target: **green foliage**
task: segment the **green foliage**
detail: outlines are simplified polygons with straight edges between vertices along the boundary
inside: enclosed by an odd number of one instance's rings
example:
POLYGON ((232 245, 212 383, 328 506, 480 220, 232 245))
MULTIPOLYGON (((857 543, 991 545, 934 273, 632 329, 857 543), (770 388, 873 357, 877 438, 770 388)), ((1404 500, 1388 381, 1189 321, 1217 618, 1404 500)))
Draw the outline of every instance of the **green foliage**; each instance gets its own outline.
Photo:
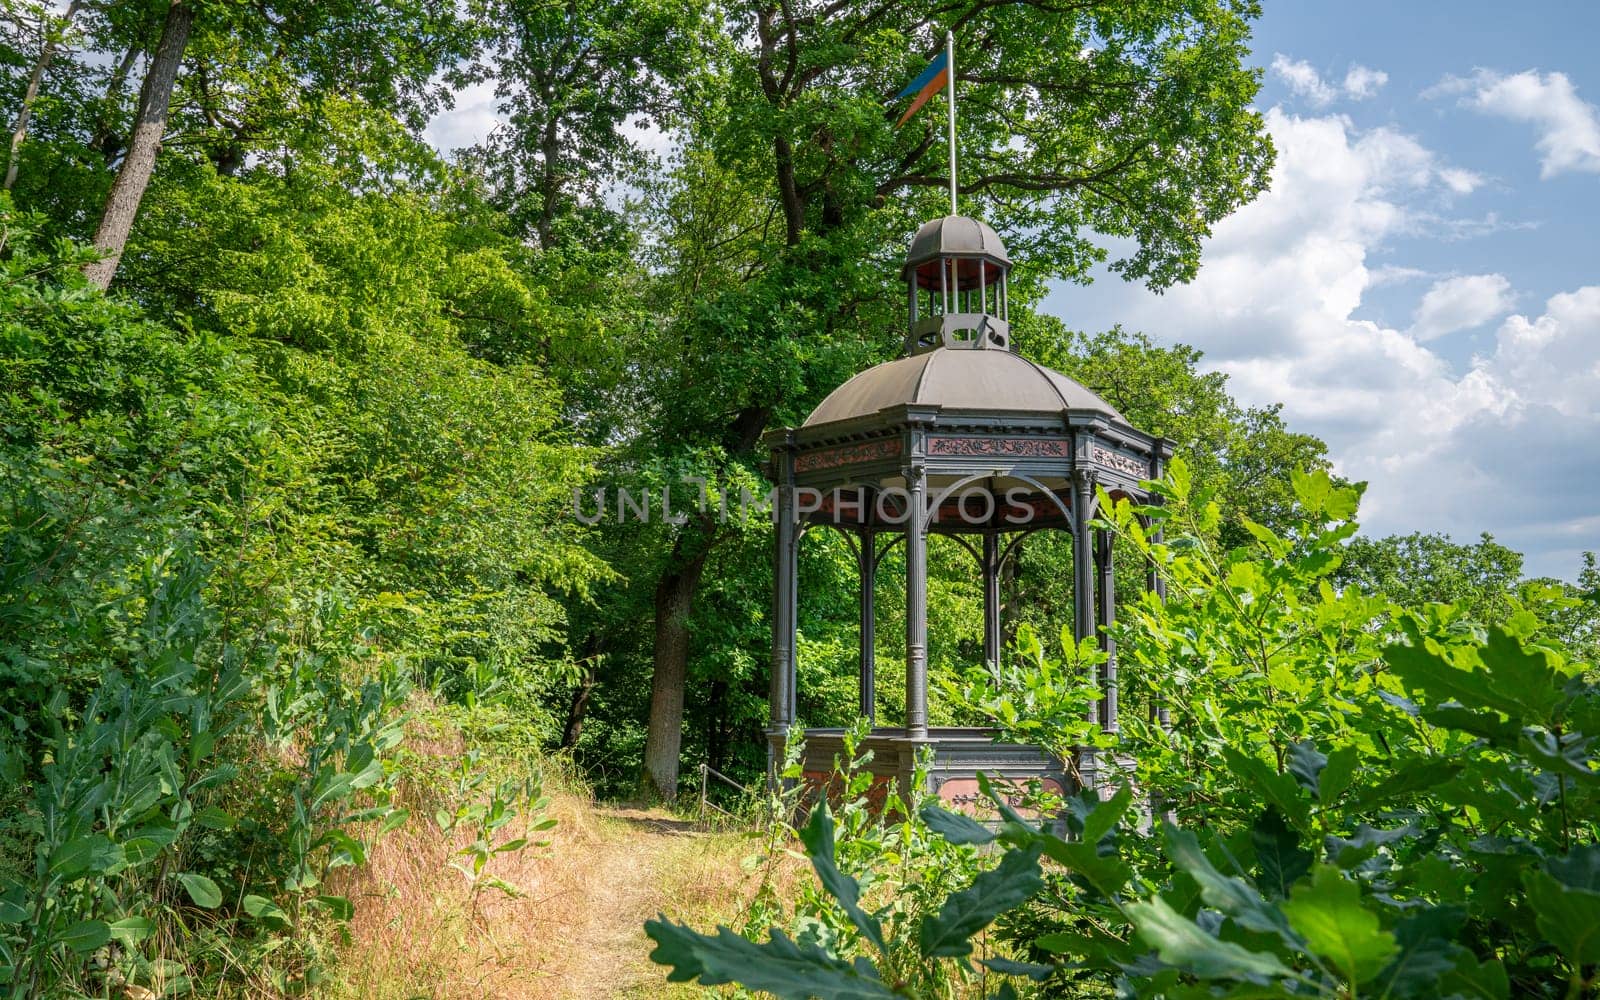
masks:
MULTIPOLYGON (((988 845, 1000 861, 943 901, 924 905, 920 954, 930 961, 963 961, 979 928, 996 925, 988 945, 1015 948, 1028 962, 988 961, 990 969, 1023 977, 1009 989, 1061 996, 1111 987, 1133 996, 1340 996, 1437 997, 1582 996, 1591 990, 1600 941, 1593 932, 1600 907, 1600 772, 1592 751, 1600 730, 1600 690, 1527 613, 1487 630, 1448 605, 1414 610, 1329 585, 1354 526, 1359 491, 1318 472, 1294 475, 1295 521, 1282 533, 1245 521, 1252 543, 1221 553, 1211 539, 1220 513, 1179 461, 1160 488, 1163 505, 1141 509, 1102 498, 1108 527, 1168 579, 1168 602, 1146 598, 1115 629, 1129 681, 1172 705, 1172 728, 1127 718, 1119 753, 1131 758, 1127 784, 1103 803, 1091 792, 1065 803, 1069 838, 1030 824, 984 783, 998 818, 986 825, 924 803, 921 822, 956 845, 988 845), (1135 788, 1150 801, 1155 815, 1131 812, 1135 788), (1166 528, 1166 542, 1151 541, 1150 520, 1166 528)), ((912 997, 938 995, 861 952, 835 950, 791 956, 792 962, 839 963, 854 955, 850 973, 912 997)), ((655 956, 692 976, 690 930, 677 928, 679 943, 655 956)), ((747 983, 752 952, 723 954, 716 975, 747 983)), ((850 888, 823 874, 821 881, 848 914, 856 904, 850 888)), ((796 973, 787 996, 821 995, 796 973)))
POLYGON ((461 827, 473 834, 473 840, 458 853, 467 863, 451 862, 470 884, 472 916, 477 917, 479 896, 484 888, 492 888, 512 898, 523 894, 520 889, 486 870, 489 863, 499 855, 522 852, 531 846, 548 847, 548 841, 532 841, 528 835, 554 829, 557 820, 540 816, 550 803, 542 794, 542 778, 535 768, 525 765, 525 772, 490 784, 488 771, 481 765, 481 753, 475 748, 468 751, 460 763, 453 798, 456 804, 452 810, 441 809, 433 818, 441 833, 448 835, 461 827), (506 837, 499 833, 519 816, 525 818, 522 836, 506 837))
MULTIPOLYGON (((265 167, 242 181, 202 169, 167 174, 151 198, 163 237, 136 243, 125 275, 146 307, 179 316, 172 326, 86 287, 77 267, 88 257, 68 242, 41 239, 47 220, 0 203, 1 471, 7 500, 0 529, 0 799, 0 959, 7 996, 146 989, 289 994, 316 987, 332 958, 331 942, 356 905, 328 885, 333 872, 365 863, 373 841, 407 820, 390 802, 407 699, 415 681, 467 703, 505 702, 549 737, 540 699, 567 675, 563 602, 610 572, 580 546, 575 523, 558 516, 587 460, 558 430, 561 402, 546 378, 526 364, 478 358, 480 347, 529 341, 541 294, 511 287, 521 252, 495 230, 491 211, 462 223, 421 195, 354 191, 338 157, 289 181, 265 167)), ((463 809, 478 834, 466 862, 475 886, 495 884, 486 859, 524 846, 498 832, 518 814, 543 807, 536 788, 509 781, 463 809)), ((355 113, 340 139, 380 156, 370 117, 355 113)))

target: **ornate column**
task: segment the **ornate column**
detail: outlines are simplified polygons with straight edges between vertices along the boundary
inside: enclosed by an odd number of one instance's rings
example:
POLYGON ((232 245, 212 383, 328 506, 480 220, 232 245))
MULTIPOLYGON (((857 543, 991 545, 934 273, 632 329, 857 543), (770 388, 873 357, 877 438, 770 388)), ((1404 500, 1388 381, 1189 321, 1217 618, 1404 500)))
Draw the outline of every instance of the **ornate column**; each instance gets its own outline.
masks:
POLYGON ((906 715, 905 724, 908 735, 915 739, 926 739, 927 732, 927 622, 926 530, 928 518, 925 500, 927 470, 919 464, 907 467, 906 477, 909 496, 906 522, 906 715))
POLYGON ((857 549, 860 617, 859 626, 859 663, 858 680, 859 714, 871 722, 875 721, 875 579, 877 557, 876 530, 869 526, 861 532, 857 549))
POLYGON ((1002 630, 1000 596, 1000 538, 996 531, 984 531, 982 553, 984 635, 984 656, 992 671, 998 676, 1002 645, 1002 630))
POLYGON ((1107 630, 1115 621, 1115 595, 1112 535, 1108 530, 1095 531, 1095 558, 1098 574, 1097 598, 1101 645, 1108 658, 1101 668, 1100 677, 1103 691, 1101 714, 1102 727, 1106 732, 1115 734, 1119 731, 1118 710, 1117 650, 1115 641, 1107 630))
MULTIPOLYGON (((1088 470, 1078 470, 1073 473, 1074 489, 1072 511, 1073 533, 1073 579, 1074 639, 1079 642, 1095 635, 1095 619, 1093 545, 1089 525, 1093 500, 1094 476, 1088 470)), ((1091 702, 1087 712, 1087 719, 1092 723, 1100 722, 1097 702, 1091 702)))
POLYGON ((794 695, 798 529, 793 476, 793 454, 785 449, 774 456, 777 483, 773 507, 774 525, 774 601, 772 617, 772 657, 769 690, 769 781, 776 781, 788 732, 794 720, 794 695))

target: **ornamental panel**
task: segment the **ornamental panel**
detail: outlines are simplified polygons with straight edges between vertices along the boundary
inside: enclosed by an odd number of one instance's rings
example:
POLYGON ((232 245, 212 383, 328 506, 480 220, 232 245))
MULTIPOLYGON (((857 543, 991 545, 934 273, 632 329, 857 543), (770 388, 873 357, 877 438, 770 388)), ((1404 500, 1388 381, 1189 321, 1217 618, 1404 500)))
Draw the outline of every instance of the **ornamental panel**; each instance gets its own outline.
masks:
POLYGON ((1132 456, 1096 445, 1092 451, 1092 458, 1095 464, 1141 479, 1147 478, 1150 473, 1149 463, 1132 456))
POLYGON ((931 455, 970 457, 1014 457, 1071 458, 1071 445, 1068 440, 1040 438, 1007 438, 952 436, 931 436, 927 439, 926 454, 931 455))
POLYGON ((873 441, 843 445, 807 452, 796 457, 794 466, 797 473, 829 469, 897 457, 902 452, 902 441, 898 437, 873 441))

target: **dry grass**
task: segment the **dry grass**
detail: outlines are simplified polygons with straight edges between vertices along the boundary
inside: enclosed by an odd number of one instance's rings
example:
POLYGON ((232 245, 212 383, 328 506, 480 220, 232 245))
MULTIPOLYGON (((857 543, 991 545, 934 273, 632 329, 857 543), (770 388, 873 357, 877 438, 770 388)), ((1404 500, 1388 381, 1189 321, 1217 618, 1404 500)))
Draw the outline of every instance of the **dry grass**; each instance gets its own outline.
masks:
MULTIPOLYGON (((548 813, 559 825, 541 835, 550 845, 502 855, 491 862, 490 871, 522 892, 516 899, 486 888, 473 901, 467 880, 448 863, 469 838, 464 832, 447 837, 429 817, 441 804, 425 780, 401 788, 414 819, 372 848, 367 865, 353 874, 343 888, 357 904, 349 944, 342 950, 340 994, 380 1000, 423 998, 570 998, 694 996, 698 991, 667 985, 662 970, 650 963, 642 922, 660 911, 701 926, 730 921, 755 891, 759 875, 746 872, 741 860, 756 849, 753 839, 737 833, 708 833, 665 812, 597 806, 586 794, 546 782, 548 813)), ((462 752, 459 737, 448 731, 421 732, 408 742, 415 753, 452 765, 462 752)), ((520 820, 502 834, 507 838, 521 833, 520 820)))

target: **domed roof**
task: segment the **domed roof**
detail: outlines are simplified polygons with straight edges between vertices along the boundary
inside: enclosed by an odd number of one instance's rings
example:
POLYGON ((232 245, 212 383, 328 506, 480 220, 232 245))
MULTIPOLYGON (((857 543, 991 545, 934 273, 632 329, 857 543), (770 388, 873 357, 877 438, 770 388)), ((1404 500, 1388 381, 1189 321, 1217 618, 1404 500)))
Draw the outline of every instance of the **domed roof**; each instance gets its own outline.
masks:
POLYGON ((874 414, 884 409, 902 405, 932 405, 953 409, 980 410, 1001 413, 1057 414, 1064 409, 1097 411, 1122 423, 1127 421, 1099 396, 1067 376, 1027 360, 1007 350, 942 348, 873 366, 836 389, 812 412, 803 425, 808 427, 874 414))
POLYGON ((951 215, 927 222, 915 234, 907 254, 905 271, 920 263, 942 256, 985 256, 998 261, 1009 267, 1010 261, 1003 243, 993 229, 984 222, 967 217, 951 215))

